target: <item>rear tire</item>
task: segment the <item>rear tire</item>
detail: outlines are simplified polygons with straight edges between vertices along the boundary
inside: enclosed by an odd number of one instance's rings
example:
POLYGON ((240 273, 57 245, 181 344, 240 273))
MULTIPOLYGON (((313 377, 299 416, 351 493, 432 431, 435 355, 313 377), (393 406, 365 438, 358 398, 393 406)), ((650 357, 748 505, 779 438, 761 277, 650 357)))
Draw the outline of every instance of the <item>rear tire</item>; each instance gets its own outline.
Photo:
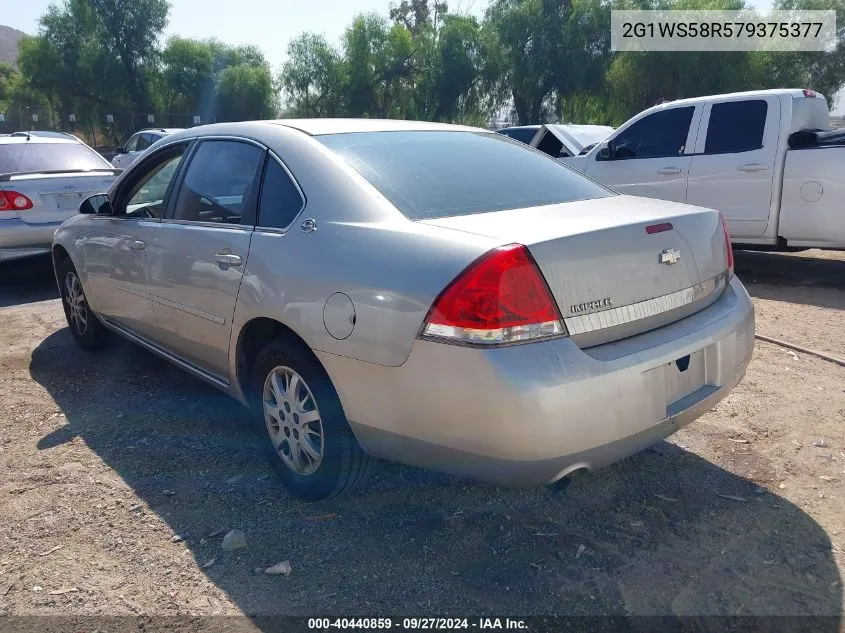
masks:
POLYGON ((350 491, 363 482, 371 471, 374 460, 363 452, 350 428, 335 388, 325 370, 311 352, 298 343, 277 339, 266 346, 259 354, 254 366, 251 384, 251 401, 255 419, 263 438, 264 450, 271 466, 291 495, 307 501, 317 501, 350 491))
POLYGON ((57 277, 66 319, 72 334, 78 345, 89 350, 99 349, 107 345, 109 333, 90 308, 77 272, 69 257, 65 257, 57 269, 57 277))

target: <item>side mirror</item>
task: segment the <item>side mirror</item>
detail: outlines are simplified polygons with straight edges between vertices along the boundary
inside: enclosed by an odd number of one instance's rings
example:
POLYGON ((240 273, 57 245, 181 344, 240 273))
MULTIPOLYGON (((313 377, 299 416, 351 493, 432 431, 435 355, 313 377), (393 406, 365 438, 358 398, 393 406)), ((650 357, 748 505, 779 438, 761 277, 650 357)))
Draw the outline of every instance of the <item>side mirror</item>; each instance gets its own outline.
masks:
POLYGON ((614 146, 612 141, 606 141, 602 143, 598 153, 598 158, 602 160, 610 160, 614 158, 615 150, 614 146))
POLYGON ((89 197, 80 204, 79 211, 80 214, 95 215, 112 215, 112 210, 109 197, 107 194, 98 194, 89 197))
POLYGON ((114 153, 116 154, 114 155, 119 155, 127 153, 124 147, 121 146, 116 148, 114 153))

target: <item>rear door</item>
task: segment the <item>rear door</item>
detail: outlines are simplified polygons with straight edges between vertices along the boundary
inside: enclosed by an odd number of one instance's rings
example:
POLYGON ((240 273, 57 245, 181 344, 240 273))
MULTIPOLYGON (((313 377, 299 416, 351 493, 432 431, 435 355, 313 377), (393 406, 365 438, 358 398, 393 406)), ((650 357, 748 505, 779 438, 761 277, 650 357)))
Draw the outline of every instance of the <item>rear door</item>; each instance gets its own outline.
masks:
POLYGON ((691 163, 687 199, 690 204, 714 208, 722 212, 728 223, 731 234, 737 237, 755 238, 763 235, 769 220, 774 172, 780 129, 780 100, 772 96, 759 96, 727 101, 708 102, 705 108, 694 156, 691 163))
POLYGON ((682 202, 686 200, 687 179, 692 151, 703 106, 699 104, 662 109, 647 115, 615 133, 611 139, 614 150, 609 156, 598 152, 587 163, 585 173, 590 176, 622 193, 639 196, 682 202))
POLYGON ((264 148, 250 141, 230 138, 209 138, 200 141, 192 153, 173 201, 168 207, 167 215, 155 232, 149 262, 150 295, 163 340, 171 352, 224 381, 228 381, 228 350, 235 304, 246 264, 255 222, 260 167, 266 154, 264 148))

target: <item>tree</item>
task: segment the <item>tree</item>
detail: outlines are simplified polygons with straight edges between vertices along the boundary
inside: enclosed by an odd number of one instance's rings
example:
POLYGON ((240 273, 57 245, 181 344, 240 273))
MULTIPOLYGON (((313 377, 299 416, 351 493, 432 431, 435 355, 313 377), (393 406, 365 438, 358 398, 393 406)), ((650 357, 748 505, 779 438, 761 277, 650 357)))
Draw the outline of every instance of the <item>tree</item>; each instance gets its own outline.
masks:
POLYGON ((385 19, 375 14, 357 16, 344 35, 344 46, 348 110, 350 116, 388 117, 392 116, 401 117, 410 104, 409 81, 412 71, 412 59, 415 50, 410 31, 401 24, 390 25, 385 19))
POLYGON ((157 61, 159 52, 158 45, 158 37, 168 23, 169 3, 165 0, 87 0, 97 18, 97 34, 102 47, 108 55, 118 62, 122 70, 121 75, 135 108, 146 110, 149 104, 148 74, 157 61))
POLYGON ((486 13, 486 26, 489 30, 496 63, 500 74, 501 90, 509 92, 520 124, 533 124, 541 122, 541 112, 555 89, 559 85, 575 51, 568 40, 567 26, 572 12, 571 0, 493 0, 486 13))
POLYGON ((160 77, 162 105, 167 112, 202 112, 212 100, 215 87, 214 64, 214 50, 210 43, 186 38, 173 37, 169 39, 161 54, 162 68, 160 77))
POLYGON ((291 41, 288 47, 288 59, 284 65, 279 79, 286 101, 287 110, 291 116, 312 117, 337 116, 343 111, 344 72, 343 61, 339 53, 330 46, 322 35, 304 33, 291 41))
POLYGON ((446 14, 443 19, 443 25, 438 34, 436 46, 437 54, 433 85, 435 109, 433 115, 434 120, 476 122, 484 117, 481 113, 484 87, 483 78, 486 50, 480 27, 475 18, 446 14))
POLYGON ((217 98, 215 112, 218 120, 225 121, 251 120, 276 117, 277 108, 276 97, 273 81, 269 68, 245 64, 226 67, 220 74, 217 84, 217 98))

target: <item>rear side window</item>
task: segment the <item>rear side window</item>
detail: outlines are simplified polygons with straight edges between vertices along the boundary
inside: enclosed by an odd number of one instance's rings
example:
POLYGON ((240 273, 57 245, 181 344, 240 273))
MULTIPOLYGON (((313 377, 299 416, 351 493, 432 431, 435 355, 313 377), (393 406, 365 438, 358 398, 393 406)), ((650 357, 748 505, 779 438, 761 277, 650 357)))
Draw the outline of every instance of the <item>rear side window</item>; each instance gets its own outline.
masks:
POLYGON ((768 105, 765 100, 747 100, 734 102, 714 104, 711 109, 705 146, 705 153, 709 154, 726 153, 736 153, 763 148, 763 139, 768 105))
POLYGON ((512 142, 495 133, 439 131, 412 131, 335 134, 316 137, 340 155, 408 218, 418 220, 545 205, 610 196, 615 194, 556 161, 535 151, 512 142))
POLYGON ((0 144, 0 173, 32 172, 62 170, 83 170, 108 169, 113 167, 91 149, 79 143, 45 143, 29 141, 11 144, 0 144))
POLYGON ((305 205, 299 190, 286 171, 271 155, 268 159, 261 188, 257 225, 262 227, 287 228, 305 205))
POLYGON ((656 112, 636 122, 613 139, 614 159, 639 159, 677 156, 683 154, 695 108, 691 106, 668 109, 656 112))

